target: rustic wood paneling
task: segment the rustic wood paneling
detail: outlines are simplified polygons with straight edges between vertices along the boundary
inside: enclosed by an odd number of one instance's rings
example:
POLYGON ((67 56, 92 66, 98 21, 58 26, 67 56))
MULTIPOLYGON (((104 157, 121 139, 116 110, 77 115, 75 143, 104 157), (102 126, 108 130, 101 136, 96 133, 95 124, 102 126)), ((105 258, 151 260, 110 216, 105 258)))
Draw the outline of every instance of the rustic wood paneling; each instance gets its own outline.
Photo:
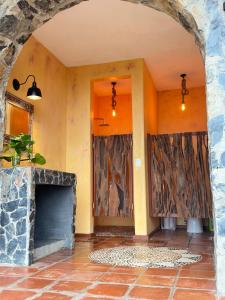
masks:
POLYGON ((212 216, 212 200, 209 175, 208 152, 208 137, 206 132, 198 132, 194 133, 185 133, 158 135, 148 135, 148 147, 149 171, 150 199, 151 215, 161 217, 171 216, 172 217, 182 217, 186 218, 190 217, 207 218, 212 216))
POLYGON ((94 154, 94 216, 114 216, 129 217, 133 216, 133 182, 132 159, 132 135, 114 135, 112 136, 96 136, 93 138, 94 154))

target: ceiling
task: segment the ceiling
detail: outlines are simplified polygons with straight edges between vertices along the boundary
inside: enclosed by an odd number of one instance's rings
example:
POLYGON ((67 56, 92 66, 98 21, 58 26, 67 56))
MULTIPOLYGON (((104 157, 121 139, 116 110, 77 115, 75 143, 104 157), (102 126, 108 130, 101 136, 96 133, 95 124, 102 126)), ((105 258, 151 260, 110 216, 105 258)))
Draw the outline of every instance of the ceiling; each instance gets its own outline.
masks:
POLYGON ((145 6, 118 0, 89 0, 73 7, 58 14, 51 20, 34 32, 34 36, 59 59, 67 67, 104 63, 115 61, 139 58, 144 58, 153 78, 157 90, 164 90, 180 88, 180 73, 187 73, 187 87, 195 87, 204 85, 204 65, 199 50, 195 44, 193 37, 187 32, 175 21, 171 17, 145 6))

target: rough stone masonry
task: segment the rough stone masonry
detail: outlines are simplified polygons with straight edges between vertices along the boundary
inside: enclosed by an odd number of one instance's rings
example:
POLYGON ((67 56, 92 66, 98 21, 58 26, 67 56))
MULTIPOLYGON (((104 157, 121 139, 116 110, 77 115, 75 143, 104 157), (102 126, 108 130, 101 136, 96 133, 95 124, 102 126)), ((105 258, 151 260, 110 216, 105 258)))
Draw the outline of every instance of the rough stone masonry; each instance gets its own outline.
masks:
MULTIPOLYGON (((219 295, 225 295, 225 214, 225 14, 222 0, 126 0, 140 5, 144 5, 166 13, 172 17, 195 36, 197 45, 198 45, 205 61, 207 98, 208 124, 210 148, 211 182, 212 186, 214 209, 215 245, 216 268, 217 280, 217 290, 219 295)), ((79 4, 83 0, 0 0, 0 145, 2 145, 4 126, 5 104, 4 98, 6 84, 13 64, 22 46, 32 33, 36 29, 55 15, 62 10, 79 4)))

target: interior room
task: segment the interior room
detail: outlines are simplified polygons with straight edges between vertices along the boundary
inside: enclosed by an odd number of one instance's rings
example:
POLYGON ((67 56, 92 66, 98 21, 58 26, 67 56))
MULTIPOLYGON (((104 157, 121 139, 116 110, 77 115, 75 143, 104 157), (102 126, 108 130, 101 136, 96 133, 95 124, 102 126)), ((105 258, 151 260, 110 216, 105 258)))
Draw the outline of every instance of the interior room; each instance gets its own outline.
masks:
MULTIPOLYGON (((152 194, 152 182, 147 178, 153 175, 145 171, 148 165, 152 170, 147 139, 148 135, 155 135, 195 132, 207 132, 206 99, 205 92, 203 63, 196 45, 191 45, 192 41, 186 37, 189 48, 197 64, 193 62, 189 65, 187 60, 192 58, 186 54, 181 55, 179 50, 177 67, 170 63, 169 58, 165 63, 168 68, 162 67, 163 63, 154 66, 152 57, 141 58, 100 64, 83 65, 67 67, 55 55, 60 57, 60 53, 49 51, 53 47, 46 39, 54 21, 45 29, 47 25, 37 31, 27 42, 23 48, 16 62, 11 74, 7 89, 10 99, 17 97, 17 104, 7 101, 7 131, 18 132, 13 127, 17 126, 21 132, 31 132, 35 141, 34 150, 44 153, 47 161, 47 168, 76 173, 81 178, 77 189, 78 199, 76 225, 77 233, 84 234, 91 234, 94 230, 94 226, 112 226, 122 227, 124 231, 132 231, 135 224, 135 237, 146 236, 161 227, 159 216, 169 217, 169 215, 154 214, 150 211, 154 200, 157 196, 152 194), (94 162, 99 160, 92 156, 92 146, 97 140, 98 136, 114 136, 131 135, 130 164, 129 168, 130 176, 129 189, 130 212, 122 216, 115 216, 116 212, 101 212, 94 209, 96 188, 92 182, 92 167, 94 162), (12 81, 16 78, 22 78, 34 73, 45 100, 33 101, 26 98, 26 85, 22 85, 18 91, 13 88, 12 81), (21 118, 23 111, 20 106, 23 101, 28 105, 33 105, 34 112, 31 116, 27 115, 21 118), (188 71, 185 80, 187 94, 182 96, 181 73, 188 71), (117 106, 113 117, 112 82, 115 82, 114 89, 116 93, 115 100, 117 106), (17 116, 13 125, 12 120, 16 112, 17 116), (113 216, 108 215, 106 219, 104 214, 112 214, 113 216), (26 124, 18 124, 23 120, 26 124), (83 219, 84 211, 87 217, 83 219), (57 153, 52 150, 57 148, 57 153), (181 108, 184 103, 185 109, 181 108), (53 110, 54 114, 48 113, 53 110)), ((184 226, 187 217, 177 219, 177 225, 184 226)), ((108 186, 112 183, 109 179, 108 186)))
MULTIPOLYGON (((46 156, 46 163, 42 168, 66 174, 76 174, 75 185, 67 185, 57 173, 57 184, 50 179, 36 187, 34 235, 36 244, 44 239, 63 241, 58 252, 49 259, 59 259, 60 255, 67 260, 67 267, 71 271, 77 258, 82 268, 93 266, 92 272, 99 272, 103 266, 93 265, 102 261, 91 252, 112 246, 133 246, 132 251, 140 251, 134 247, 165 247, 167 251, 174 251, 173 247, 189 249, 170 254, 168 263, 163 261, 164 253, 157 262, 120 265, 122 272, 124 267, 149 268, 180 268, 189 263, 199 263, 201 257, 209 262, 209 290, 213 290, 213 253, 212 201, 208 157, 208 138, 205 75, 203 59, 192 35, 168 16, 146 7, 139 7, 140 11, 134 12, 134 4, 123 1, 110 1, 111 9, 105 7, 105 14, 99 14, 99 8, 104 0, 91 0, 64 11, 36 30, 24 45, 12 69, 8 82, 6 96, 6 117, 5 144, 11 136, 21 133, 30 134, 35 142, 33 150, 46 156), (66 246, 68 233, 71 246, 71 223, 66 219, 75 220, 75 252, 75 256, 66 246), (34 101, 27 98, 27 90, 31 84, 41 90, 42 98, 34 101), (114 27, 107 20, 111 15, 112 7, 118 12, 118 24, 114 27), (84 11, 90 18, 87 24, 83 23, 84 11), (15 89, 15 79, 22 83, 19 89, 15 89), (123 27, 119 40, 116 33, 123 27), (98 29, 93 37, 93 26, 98 29), (71 46, 64 42, 71 39, 71 46), (73 202, 71 191, 76 194, 73 202), (136 26, 132 23, 136 16, 136 26), (159 22, 165 26, 155 26, 159 22), (62 33, 61 26, 67 28, 62 33), (84 33, 79 30, 84 25, 84 33), (70 195, 64 196, 69 189, 70 195), (51 212, 45 209, 46 204, 51 212), (128 9, 130 13, 123 14, 128 9)), ((170 271, 174 280, 164 285, 170 289, 175 286, 176 271, 170 271)), ((134 278, 127 278, 116 282, 122 284, 134 284, 134 278)), ((147 252, 137 252, 137 257, 151 257, 147 252)), ((198 279, 207 276, 203 270, 198 279)), ((159 299, 170 299, 170 290, 168 295, 159 299)), ((46 255, 37 253, 36 259, 46 255)), ((74 298, 77 292, 69 291, 74 298)), ((142 298, 133 294, 132 299, 142 298)), ((48 258, 39 261, 49 263, 48 258)), ((119 262, 113 261, 113 269, 119 262)), ((156 280, 151 286, 159 286, 156 280)), ((194 288, 184 284, 183 288, 194 288)), ((109 296, 120 297, 118 293, 109 296)), ((108 296, 105 291, 101 296, 108 296)), ((85 282, 89 280, 84 274, 85 282)))

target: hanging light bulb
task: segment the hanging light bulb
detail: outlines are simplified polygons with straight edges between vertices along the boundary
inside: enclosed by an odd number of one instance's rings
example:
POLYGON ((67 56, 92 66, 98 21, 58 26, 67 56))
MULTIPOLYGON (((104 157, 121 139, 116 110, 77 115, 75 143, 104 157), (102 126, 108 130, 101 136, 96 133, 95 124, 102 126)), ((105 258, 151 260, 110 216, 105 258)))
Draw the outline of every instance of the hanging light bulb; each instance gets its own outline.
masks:
POLYGON ((185 111, 186 107, 185 103, 182 103, 181 106, 181 110, 184 111, 185 111))
POLYGON ((182 78, 181 86, 182 102, 181 107, 181 111, 185 111, 186 107, 185 100, 184 101, 185 96, 189 94, 189 92, 186 87, 186 74, 182 74, 180 75, 182 78))
POLYGON ((115 88, 116 82, 111 82, 112 86, 112 116, 115 117, 116 117, 116 103, 117 105, 116 100, 116 90, 115 88))

